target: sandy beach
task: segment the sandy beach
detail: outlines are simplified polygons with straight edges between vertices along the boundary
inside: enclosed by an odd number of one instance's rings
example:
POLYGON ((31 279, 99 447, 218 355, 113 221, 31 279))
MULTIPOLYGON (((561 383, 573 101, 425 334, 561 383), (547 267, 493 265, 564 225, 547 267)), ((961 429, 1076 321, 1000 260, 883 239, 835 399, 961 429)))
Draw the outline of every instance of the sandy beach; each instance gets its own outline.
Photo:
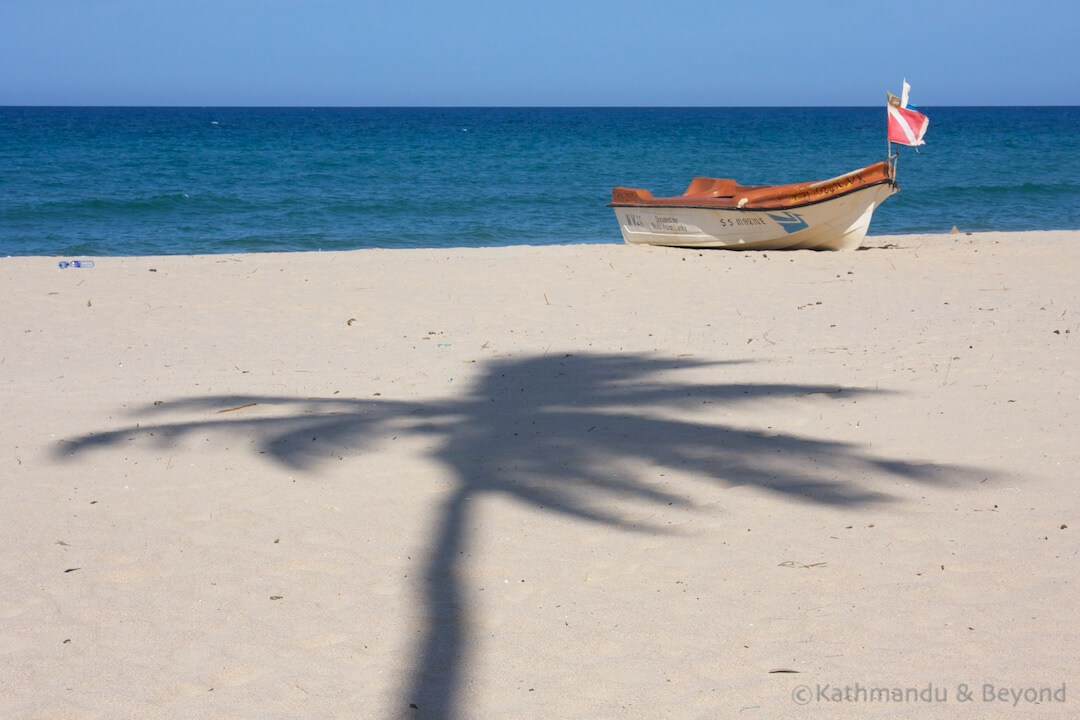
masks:
POLYGON ((184 718, 655 719, 659 718, 1080 717, 1080 440, 1080 232, 875 236, 857 253, 746 253, 603 245, 95 259, 95 268, 60 270, 56 258, 0 258, 0 513, 0 717, 38 719, 184 718))

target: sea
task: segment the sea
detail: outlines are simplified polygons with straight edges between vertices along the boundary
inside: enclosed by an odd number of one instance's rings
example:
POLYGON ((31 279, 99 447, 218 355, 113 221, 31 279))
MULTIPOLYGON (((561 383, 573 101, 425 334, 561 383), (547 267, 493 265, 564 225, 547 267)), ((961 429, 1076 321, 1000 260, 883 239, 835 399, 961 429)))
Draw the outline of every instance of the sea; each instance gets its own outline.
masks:
MULTIPOLYGON (((887 158, 885 103, 881 107, 811 108, 429 108, 0 107, 0 256, 123 256, 338 250, 366 248, 440 248, 623 242, 613 211, 607 207, 614 185, 647 188, 657 195, 680 194, 694 176, 732 177, 744 184, 779 184, 826 179, 887 158)), ((1059 107, 919 107, 931 119, 924 147, 897 147, 900 191, 875 212, 869 234, 1055 230, 1080 230, 1080 106, 1059 107)))

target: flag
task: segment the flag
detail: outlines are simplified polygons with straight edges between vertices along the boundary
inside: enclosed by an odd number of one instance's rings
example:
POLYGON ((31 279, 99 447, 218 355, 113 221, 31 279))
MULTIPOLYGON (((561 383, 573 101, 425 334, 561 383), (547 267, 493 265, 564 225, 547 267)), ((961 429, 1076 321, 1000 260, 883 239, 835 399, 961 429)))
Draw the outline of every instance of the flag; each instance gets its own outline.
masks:
POLYGON ((923 137, 927 129, 929 121, 926 116, 916 111, 906 108, 889 105, 888 110, 888 141, 911 146, 924 145, 923 137))
POLYGON ((908 107, 909 84, 905 80, 903 84, 902 97, 898 98, 890 92, 887 93, 888 99, 887 111, 888 115, 888 141, 911 146, 918 146, 924 144, 923 137, 930 122, 926 116, 908 107))

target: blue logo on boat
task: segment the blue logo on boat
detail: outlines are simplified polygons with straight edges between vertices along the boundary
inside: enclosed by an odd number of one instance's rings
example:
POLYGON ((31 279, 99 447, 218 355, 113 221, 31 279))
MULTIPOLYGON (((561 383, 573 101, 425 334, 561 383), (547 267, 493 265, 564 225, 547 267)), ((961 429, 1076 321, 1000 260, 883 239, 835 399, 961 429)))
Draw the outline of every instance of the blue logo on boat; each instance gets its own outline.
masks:
POLYGON ((779 223, 784 230, 789 234, 799 231, 808 227, 808 224, 801 215, 790 212, 782 214, 769 214, 769 217, 779 223))

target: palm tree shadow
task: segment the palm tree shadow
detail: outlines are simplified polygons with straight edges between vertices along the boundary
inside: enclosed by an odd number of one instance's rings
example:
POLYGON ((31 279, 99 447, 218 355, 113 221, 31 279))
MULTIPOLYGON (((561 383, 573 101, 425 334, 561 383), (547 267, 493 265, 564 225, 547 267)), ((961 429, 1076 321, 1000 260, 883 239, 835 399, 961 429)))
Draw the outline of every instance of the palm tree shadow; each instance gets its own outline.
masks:
POLYGON ((478 496, 503 496, 539 510, 629 531, 662 532, 660 528, 626 519, 620 511, 627 503, 688 504, 685 493, 673 493, 644 479, 641 468, 676 468, 708 483, 749 485, 810 504, 830 506, 865 506, 889 502, 893 497, 873 484, 883 478, 942 484, 956 483, 973 476, 973 470, 876 457, 849 443, 739 429, 708 421, 708 413, 740 403, 763 403, 816 394, 856 396, 876 391, 811 385, 695 384, 678 380, 678 372, 727 365, 635 354, 509 358, 488 363, 479 379, 465 395, 426 403, 340 398, 303 399, 267 396, 193 397, 143 409, 135 426, 65 440, 56 452, 68 458, 94 448, 114 446, 135 434, 149 435, 166 446, 189 433, 240 433, 257 438, 257 451, 290 468, 312 471, 327 455, 310 441, 313 436, 357 451, 387 433, 421 433, 438 441, 433 456, 451 472, 457 483, 443 501, 425 567, 422 605, 428 622, 402 697, 401 716, 453 720, 461 715, 458 698, 466 668, 464 655, 469 610, 458 581, 460 561, 469 546, 470 508, 478 496), (279 406, 275 417, 248 418, 221 410, 250 403, 279 406), (201 412, 201 419, 184 422, 144 422, 162 412, 201 412))

